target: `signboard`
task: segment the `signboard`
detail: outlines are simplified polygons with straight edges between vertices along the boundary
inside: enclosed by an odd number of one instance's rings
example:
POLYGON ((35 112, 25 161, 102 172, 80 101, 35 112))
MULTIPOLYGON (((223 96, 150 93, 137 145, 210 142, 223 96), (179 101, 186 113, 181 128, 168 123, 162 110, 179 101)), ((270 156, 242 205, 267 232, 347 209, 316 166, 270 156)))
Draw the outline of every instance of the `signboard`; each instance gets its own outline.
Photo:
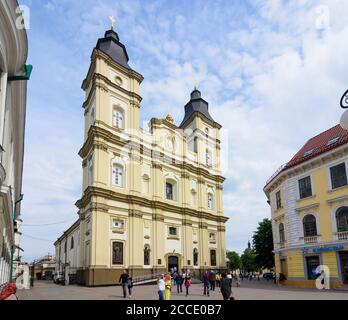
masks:
POLYGON ((314 247, 310 248, 306 247, 302 248, 302 252, 307 253, 311 252, 314 253, 320 253, 324 252, 337 251, 343 250, 346 248, 342 245, 335 245, 331 246, 326 246, 314 247))

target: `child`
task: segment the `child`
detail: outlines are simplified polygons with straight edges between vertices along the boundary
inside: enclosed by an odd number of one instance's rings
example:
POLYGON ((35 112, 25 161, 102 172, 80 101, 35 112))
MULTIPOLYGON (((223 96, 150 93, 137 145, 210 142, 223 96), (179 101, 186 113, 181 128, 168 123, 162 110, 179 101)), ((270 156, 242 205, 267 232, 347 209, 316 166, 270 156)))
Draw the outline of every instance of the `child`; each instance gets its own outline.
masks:
POLYGON ((132 296, 132 292, 133 284, 132 277, 129 277, 128 279, 128 283, 127 284, 128 286, 129 298, 133 297, 132 296))

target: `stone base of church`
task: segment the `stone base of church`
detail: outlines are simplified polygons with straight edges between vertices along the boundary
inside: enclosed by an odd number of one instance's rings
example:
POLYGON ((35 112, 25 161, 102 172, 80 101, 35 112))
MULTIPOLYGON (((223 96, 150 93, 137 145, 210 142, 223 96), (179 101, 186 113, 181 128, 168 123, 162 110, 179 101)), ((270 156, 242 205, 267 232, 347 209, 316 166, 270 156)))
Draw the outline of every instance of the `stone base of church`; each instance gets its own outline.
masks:
MULTIPOLYGON (((118 285, 120 276, 124 269, 118 269, 96 268, 90 268, 86 269, 81 269, 77 270, 76 277, 77 284, 82 285, 93 287, 94 286, 107 286, 118 285)), ((167 269, 161 267, 156 268, 147 269, 143 268, 130 268, 126 269, 129 274, 134 278, 138 277, 163 274, 168 273, 167 269)), ((192 267, 188 267, 183 270, 189 269, 193 278, 201 279, 203 274, 206 270, 210 271, 212 269, 208 268, 193 269, 192 267)), ((222 272, 226 272, 228 270, 221 268, 215 268, 212 270, 218 270, 222 272)))

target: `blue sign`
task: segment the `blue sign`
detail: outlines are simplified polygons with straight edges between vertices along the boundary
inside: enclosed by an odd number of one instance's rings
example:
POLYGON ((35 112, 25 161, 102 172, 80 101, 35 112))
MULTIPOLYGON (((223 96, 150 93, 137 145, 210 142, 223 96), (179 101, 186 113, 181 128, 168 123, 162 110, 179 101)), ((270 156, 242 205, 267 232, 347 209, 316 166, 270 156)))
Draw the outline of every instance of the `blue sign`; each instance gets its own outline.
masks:
POLYGON ((336 251, 343 250, 345 247, 342 245, 337 245, 333 246, 319 247, 310 248, 306 247, 302 248, 303 253, 304 252, 308 252, 312 251, 314 253, 319 253, 323 252, 336 251))

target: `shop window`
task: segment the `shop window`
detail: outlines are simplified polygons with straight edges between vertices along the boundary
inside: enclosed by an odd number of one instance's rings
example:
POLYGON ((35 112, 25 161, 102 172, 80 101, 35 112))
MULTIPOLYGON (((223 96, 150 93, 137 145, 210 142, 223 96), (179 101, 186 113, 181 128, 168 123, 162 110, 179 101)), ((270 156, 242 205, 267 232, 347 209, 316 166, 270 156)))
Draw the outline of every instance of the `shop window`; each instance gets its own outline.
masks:
POLYGON ((307 274, 308 280, 315 280, 320 274, 321 273, 317 273, 317 268, 320 264, 320 260, 319 256, 308 256, 307 258, 306 256, 307 274))

